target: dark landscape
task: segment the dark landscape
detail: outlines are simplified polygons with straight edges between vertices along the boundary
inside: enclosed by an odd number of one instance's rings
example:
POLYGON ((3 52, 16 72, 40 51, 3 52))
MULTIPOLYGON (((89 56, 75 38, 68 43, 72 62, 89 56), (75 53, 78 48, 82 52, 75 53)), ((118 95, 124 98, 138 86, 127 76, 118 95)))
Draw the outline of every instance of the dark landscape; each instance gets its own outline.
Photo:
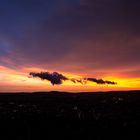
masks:
POLYGON ((106 140, 129 140, 140 140, 140 0, 0 0, 0 140, 68 140, 106 140))
POLYGON ((36 139, 40 140, 55 139, 82 139, 89 140, 93 139, 97 140, 104 139, 124 139, 128 138, 135 139, 140 136, 138 132, 140 124, 140 91, 133 91, 105 92, 83 93, 73 93, 57 92, 54 91, 50 92, 23 93, 0 93, 0 136, 2 140, 8 139, 21 140, 32 140, 36 139))

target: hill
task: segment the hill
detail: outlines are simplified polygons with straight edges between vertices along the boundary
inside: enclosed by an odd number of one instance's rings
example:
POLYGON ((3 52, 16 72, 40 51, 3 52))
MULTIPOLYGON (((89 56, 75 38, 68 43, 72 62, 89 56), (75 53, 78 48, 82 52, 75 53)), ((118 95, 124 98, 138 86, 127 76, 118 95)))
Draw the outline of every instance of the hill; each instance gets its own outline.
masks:
POLYGON ((51 91, 53 92, 46 92, 24 93, 0 93, 0 124, 1 122, 0 131, 0 137, 4 137, 2 139, 28 140, 41 139, 39 140, 50 139, 56 138, 73 139, 73 138, 80 139, 86 139, 84 140, 93 139, 97 140, 106 138, 111 139, 122 139, 130 138, 134 139, 140 135, 136 131, 140 124, 140 91, 128 91, 104 92, 82 93, 70 93, 51 91))

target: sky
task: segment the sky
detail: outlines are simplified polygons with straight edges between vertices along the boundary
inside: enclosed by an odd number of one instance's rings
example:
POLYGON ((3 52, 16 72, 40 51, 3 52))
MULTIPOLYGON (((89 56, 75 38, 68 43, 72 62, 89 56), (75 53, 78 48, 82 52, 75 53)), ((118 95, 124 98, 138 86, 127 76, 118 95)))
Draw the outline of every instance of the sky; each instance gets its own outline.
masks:
POLYGON ((120 90, 136 90, 140 89, 140 17, 139 19, 140 11, 140 1, 136 0, 59 0, 0 0, 0 92, 36 91, 48 91, 52 90, 67 91, 97 91, 120 90), (69 81, 62 81, 62 84, 57 85, 53 85, 47 80, 43 80, 39 78, 29 76, 30 72, 38 73, 43 72, 48 72, 52 73, 55 72, 61 73, 67 77, 79 79, 88 78, 93 78, 107 80, 116 82, 117 84, 113 85, 105 84, 99 84, 89 81, 85 84, 69 81))

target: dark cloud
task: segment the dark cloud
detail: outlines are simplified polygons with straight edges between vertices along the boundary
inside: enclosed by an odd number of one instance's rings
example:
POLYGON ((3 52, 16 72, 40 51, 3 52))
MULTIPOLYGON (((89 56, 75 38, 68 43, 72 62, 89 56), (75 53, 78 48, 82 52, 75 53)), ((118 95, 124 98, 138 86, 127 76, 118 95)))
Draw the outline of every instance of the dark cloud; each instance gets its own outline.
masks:
POLYGON ((47 72, 36 73, 32 72, 31 71, 30 76, 37 77, 41 78, 43 80, 47 80, 51 82, 51 84, 55 85, 56 84, 57 85, 62 84, 63 81, 68 80, 66 77, 61 74, 60 74, 56 72, 51 73, 47 72))
POLYGON ((54 84, 58 85, 63 83, 63 81, 69 80, 73 82, 74 83, 78 83, 85 84, 89 81, 94 82, 98 84, 110 84, 114 85, 118 83, 106 80, 99 79, 93 78, 82 78, 78 79, 74 78, 69 78, 65 76, 62 74, 55 72, 51 73, 47 72, 43 72, 37 73, 31 72, 29 75, 33 77, 37 77, 43 80, 47 80, 51 82, 51 84, 56 85, 54 84))
POLYGON ((85 80, 89 81, 94 82, 98 84, 110 84, 114 85, 118 83, 115 82, 106 80, 93 78, 88 78, 85 80))
POLYGON ((70 80, 74 83, 78 83, 85 84, 88 82, 83 78, 84 79, 77 79, 71 78, 73 79, 68 79, 70 80))

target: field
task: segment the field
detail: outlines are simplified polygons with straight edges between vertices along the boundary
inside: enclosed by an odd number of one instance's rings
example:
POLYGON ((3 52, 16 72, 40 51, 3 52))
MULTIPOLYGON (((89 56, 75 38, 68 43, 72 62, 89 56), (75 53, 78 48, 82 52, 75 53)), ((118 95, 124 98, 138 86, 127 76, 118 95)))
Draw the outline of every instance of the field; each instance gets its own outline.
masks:
POLYGON ((60 139, 79 139, 92 140, 113 139, 128 139, 126 138, 135 139, 140 138, 140 133, 138 133, 140 126, 140 91, 130 91, 108 92, 80 93, 70 93, 58 92, 52 91, 54 92, 47 92, 25 93, 0 93, 0 139, 3 140, 9 139, 20 140, 45 140, 49 139, 51 140, 55 138, 60 139))

